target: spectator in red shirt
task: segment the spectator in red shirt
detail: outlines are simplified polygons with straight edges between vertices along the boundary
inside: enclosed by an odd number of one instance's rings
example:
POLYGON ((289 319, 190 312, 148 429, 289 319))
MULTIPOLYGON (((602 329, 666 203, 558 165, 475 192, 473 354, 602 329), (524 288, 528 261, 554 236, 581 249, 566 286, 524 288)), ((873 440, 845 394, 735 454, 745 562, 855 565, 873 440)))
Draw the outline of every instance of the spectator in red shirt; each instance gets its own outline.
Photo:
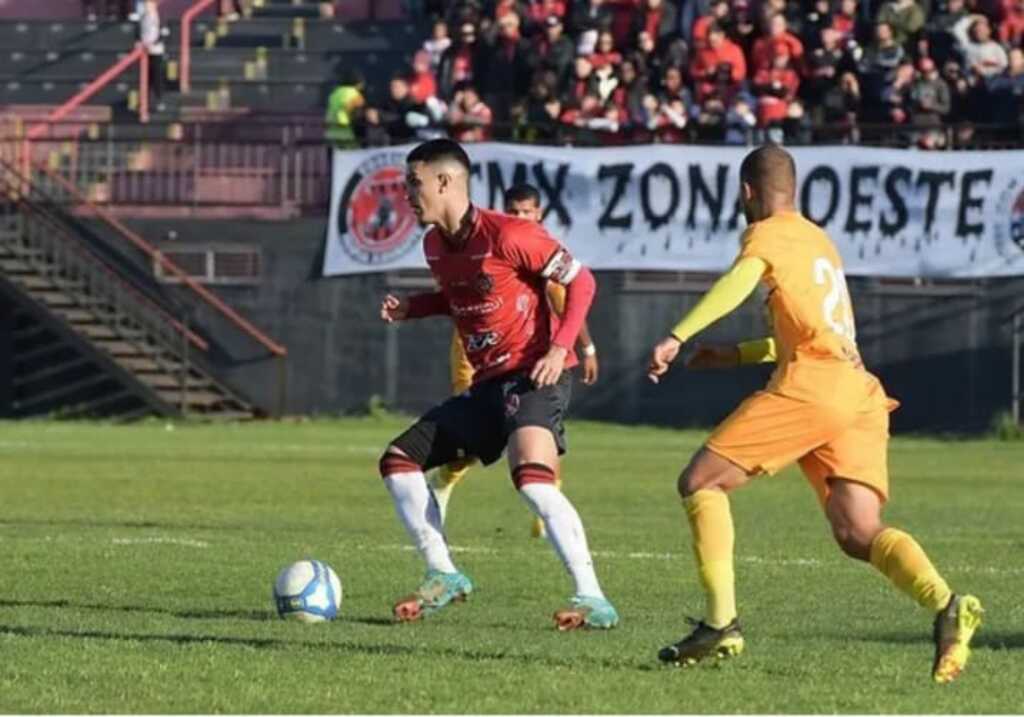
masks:
POLYGON ((739 47, 726 38, 723 28, 717 24, 712 24, 708 33, 708 46, 695 52, 690 71, 695 84, 697 101, 701 102, 712 93, 721 69, 728 66, 728 75, 732 85, 737 86, 746 78, 747 70, 745 59, 739 47))
POLYGON ((616 68, 622 61, 622 54, 616 50, 614 36, 610 31, 604 31, 599 34, 597 45, 595 52, 590 55, 590 62, 596 67, 610 65, 616 68))
POLYGON ((452 97, 455 87, 462 83, 472 81, 483 66, 484 62, 480 45, 477 41, 476 27, 473 23, 467 22, 460 25, 459 36, 456 42, 443 52, 436 76, 441 96, 446 99, 452 97))
POLYGON ((777 12, 768 19, 768 28, 767 35, 757 40, 754 44, 752 52, 752 62, 755 71, 772 68, 776 54, 776 46, 781 44, 786 46, 789 53, 790 60, 795 67, 800 65, 804 52, 803 45, 797 37, 788 31, 788 26, 785 16, 777 12))
POLYGON ((451 128, 453 138, 461 142, 482 142, 490 139, 493 117, 491 109, 482 101, 476 88, 469 84, 465 84, 456 91, 446 119, 451 128))
POLYGON ((837 11, 833 13, 831 26, 841 34, 843 41, 854 38, 856 34, 857 14, 857 0, 841 0, 837 11))
POLYGON ((415 102, 424 103, 430 98, 435 97, 437 93, 437 84, 430 66, 431 62, 430 53, 425 50, 419 50, 414 57, 410 82, 410 93, 415 102))
POLYGON ((596 79, 594 75, 594 67, 588 57, 578 56, 575 61, 574 75, 569 85, 564 104, 571 105, 578 105, 588 91, 596 91, 596 79))
POLYGON ((758 117, 760 126, 765 127, 783 122, 788 116, 790 103, 795 99, 800 83, 799 76, 790 65, 791 59, 790 51, 784 43, 776 45, 771 67, 759 69, 755 75, 753 82, 754 92, 758 99, 758 117))
POLYGON ((568 7, 568 3, 561 0, 533 0, 529 6, 527 16, 530 22, 537 25, 543 25, 549 17, 554 16, 560 19, 564 18, 567 12, 568 7))
POLYGON ((1020 46, 1024 35, 1024 0, 1004 0, 1002 8, 1002 19, 999 25, 999 38, 1002 43, 1014 46, 1020 46))
POLYGON ((579 104, 565 110, 562 115, 561 120, 564 124, 577 128, 575 143, 585 145, 612 144, 619 140, 615 135, 619 129, 619 112, 614 106, 605 107, 599 95, 595 92, 588 92, 579 104))
POLYGON ((717 23, 724 26, 730 10, 728 0, 714 0, 709 6, 707 13, 697 18, 693 24, 691 32, 692 46, 697 49, 706 46, 708 30, 713 23, 717 23))
POLYGON ((654 141, 658 143, 676 144, 688 141, 689 137, 688 125, 690 124, 689 109, 682 98, 678 98, 667 101, 661 101, 649 94, 643 101, 643 106, 647 117, 646 128, 652 132, 654 141))

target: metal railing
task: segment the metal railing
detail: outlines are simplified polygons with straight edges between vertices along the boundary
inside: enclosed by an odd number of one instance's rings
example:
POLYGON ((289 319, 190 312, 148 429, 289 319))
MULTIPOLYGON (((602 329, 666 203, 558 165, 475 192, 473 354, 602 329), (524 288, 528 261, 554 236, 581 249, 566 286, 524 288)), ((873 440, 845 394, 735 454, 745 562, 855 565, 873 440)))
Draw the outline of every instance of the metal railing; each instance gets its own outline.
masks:
POLYGON ((149 121, 148 102, 148 80, 149 56, 142 43, 136 43, 134 49, 90 82, 76 94, 49 114, 45 120, 35 123, 25 132, 20 168, 23 175, 28 176, 31 163, 31 143, 42 138, 54 124, 59 122, 135 64, 139 64, 139 121, 145 124, 149 121))
POLYGON ((189 347, 205 352, 209 347, 206 341, 191 329, 187 308, 175 302, 164 300, 170 307, 170 313, 124 279, 119 272, 83 246, 49 205, 47 196, 34 188, 27 192, 17 190, 25 183, 9 165, 0 165, 0 186, 4 189, 0 209, 5 218, 17 222, 19 231, 6 232, 4 238, 5 247, 38 275, 50 280, 52 286, 68 288, 87 307, 94 318, 125 342, 153 349, 144 352, 163 370, 170 373, 189 372, 189 347))
POLYGON ((58 172, 44 165, 33 163, 34 173, 30 180, 9 165, 0 165, 0 169, 13 199, 28 200, 45 189, 45 202, 85 210, 100 220, 115 234, 144 255, 155 266, 159 266, 164 274, 171 277, 200 303, 210 307, 219 316, 265 349, 278 365, 277 412, 284 413, 287 397, 286 372, 287 348, 269 337, 138 234, 130 229, 106 209, 89 200, 81 188, 58 172), (20 188, 11 182, 24 182, 20 188))
POLYGON ((191 27, 195 18, 219 0, 199 0, 182 14, 180 32, 179 78, 181 92, 186 93, 191 90, 191 27))
POLYGON ((297 126, 264 128, 251 139, 224 137, 224 127, 200 124, 184 126, 167 126, 167 131, 181 137, 141 139, 120 135, 115 125, 89 136, 88 128, 72 139, 65 136, 35 139, 27 150, 40 166, 44 165, 76 187, 81 195, 100 206, 162 206, 185 210, 206 207, 235 207, 272 208, 284 215, 296 215, 304 208, 322 208, 328 205, 330 186, 330 156, 319 131, 297 126))

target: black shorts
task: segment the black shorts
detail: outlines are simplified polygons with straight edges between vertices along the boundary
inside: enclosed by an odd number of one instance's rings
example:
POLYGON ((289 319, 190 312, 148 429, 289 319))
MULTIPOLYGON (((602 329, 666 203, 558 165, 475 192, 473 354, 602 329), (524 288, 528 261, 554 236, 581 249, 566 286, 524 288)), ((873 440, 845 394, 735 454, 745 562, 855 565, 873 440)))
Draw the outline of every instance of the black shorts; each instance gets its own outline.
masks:
POLYGON ((553 435, 560 455, 567 451, 563 419, 570 401, 572 380, 571 371, 564 371, 556 385, 536 388, 527 373, 512 373, 493 378, 471 387, 467 392, 452 397, 427 412, 393 443, 427 470, 466 457, 476 457, 487 466, 499 459, 512 432, 527 425, 548 428, 553 435))

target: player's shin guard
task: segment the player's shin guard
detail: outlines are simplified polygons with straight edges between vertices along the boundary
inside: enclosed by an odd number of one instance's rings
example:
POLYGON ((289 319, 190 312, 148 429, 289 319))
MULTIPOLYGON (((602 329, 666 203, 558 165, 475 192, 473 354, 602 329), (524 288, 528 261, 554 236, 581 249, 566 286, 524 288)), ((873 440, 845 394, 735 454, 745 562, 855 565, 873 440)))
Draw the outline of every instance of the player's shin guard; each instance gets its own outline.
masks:
POLYGON ((735 585, 733 556, 734 540, 734 531, 728 497, 721 490, 699 490, 682 500, 693 535, 693 548, 701 581, 706 597, 706 612, 705 621, 711 628, 723 628, 731 623, 736 617, 735 585))
POLYGON ((952 593, 946 582, 939 574, 919 544, 909 534, 894 528, 886 528, 877 535, 871 544, 870 563, 890 580, 897 588, 915 600, 919 605, 936 613, 943 609, 949 603, 952 593))
POLYGON ((543 521, 547 535, 556 552, 575 582, 575 595, 600 598, 604 596, 597 579, 582 522, 576 510, 566 497, 555 485, 555 472, 548 466, 530 463, 522 465, 513 470, 513 480, 520 494, 533 513, 543 521))
POLYGON ((457 572, 450 555, 443 532, 440 513, 427 485, 426 479, 419 465, 407 457, 388 452, 380 461, 381 474, 394 503, 397 515, 405 527, 414 544, 426 561, 428 569, 448 573, 457 572))

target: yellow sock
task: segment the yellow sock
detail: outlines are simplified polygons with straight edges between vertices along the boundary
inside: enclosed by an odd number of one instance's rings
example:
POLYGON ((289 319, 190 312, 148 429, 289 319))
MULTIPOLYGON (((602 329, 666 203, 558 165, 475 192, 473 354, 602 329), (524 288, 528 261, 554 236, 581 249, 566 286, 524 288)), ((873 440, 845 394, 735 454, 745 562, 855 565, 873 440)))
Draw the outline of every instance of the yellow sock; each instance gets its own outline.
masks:
POLYGON ((878 534, 872 543, 870 553, 870 562, 899 589, 908 595, 924 608, 937 612, 946 606, 952 594, 950 588, 932 564, 922 548, 909 534, 894 528, 887 528, 878 534))
POLYGON ((700 577, 706 596, 706 613, 705 620, 711 627, 722 628, 736 618, 735 584, 733 561, 734 531, 728 498, 724 492, 717 490, 699 490, 683 500, 693 536, 693 546, 700 577))
POLYGON ((447 488, 452 487, 463 479, 472 465, 471 461, 458 460, 442 466, 439 469, 439 487, 447 488))

